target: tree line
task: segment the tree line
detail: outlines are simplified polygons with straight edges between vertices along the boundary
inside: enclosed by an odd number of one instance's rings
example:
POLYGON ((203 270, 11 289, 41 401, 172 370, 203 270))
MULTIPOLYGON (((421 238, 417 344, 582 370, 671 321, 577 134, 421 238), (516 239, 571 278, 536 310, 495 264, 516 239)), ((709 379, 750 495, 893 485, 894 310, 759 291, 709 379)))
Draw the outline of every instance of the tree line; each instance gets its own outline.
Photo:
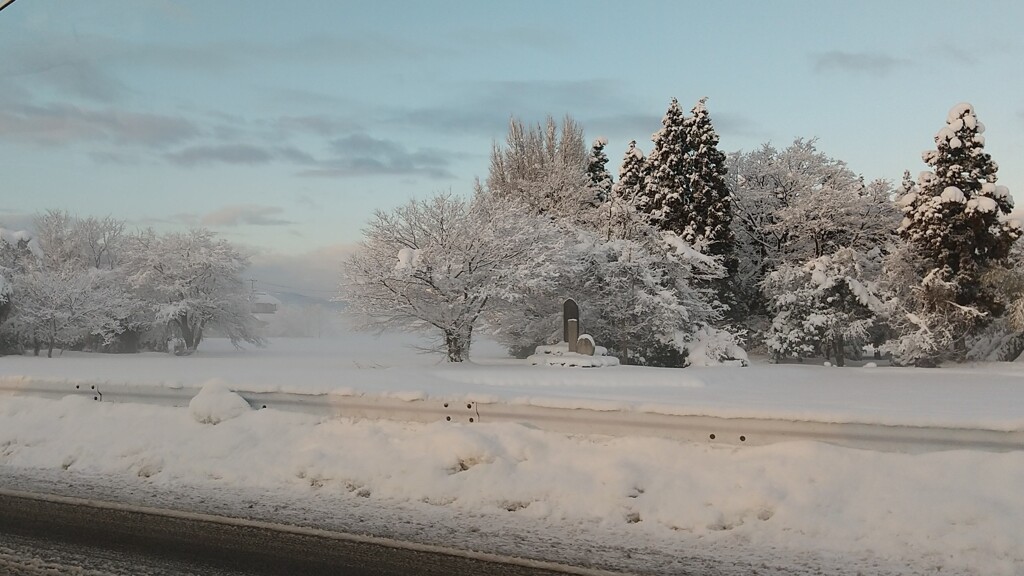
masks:
MULTIPOLYGON (((373 215, 358 251, 342 264, 341 298, 364 328, 425 330, 437 335, 437 349, 453 362, 468 360, 474 334, 487 333, 520 358, 561 338, 560 303, 569 296, 580 302, 582 328, 626 363, 684 367, 695 360, 694 349, 706 360, 744 360, 743 348, 763 351, 776 360, 824 355, 841 364, 869 343, 897 364, 927 366, 949 361, 1014 359, 1024 348, 1024 253, 1009 191, 997 183, 998 166, 985 151, 984 127, 970 104, 955 105, 922 158, 927 167, 915 180, 907 171, 898 186, 887 180, 868 181, 819 149, 815 140, 799 138, 783 149, 767 144, 749 152, 723 153, 704 98, 686 113, 673 98, 646 155, 636 141, 630 142, 613 177, 603 137, 587 142, 582 128, 571 116, 534 125, 512 119, 505 141, 493 144, 488 173, 467 198, 445 192, 373 215)), ((123 221, 50 211, 37 216, 34 235, 0 229, 0 349, 11 351, 75 348, 102 351, 165 350, 169 342, 189 354, 212 328, 236 342, 262 342, 241 275, 249 262, 234 246, 205 229, 159 234, 151 230, 128 232, 123 221)))
POLYGON ((0 351, 17 353, 28 349, 51 357, 55 348, 113 352, 163 350, 177 345, 179 355, 194 352, 211 327, 235 342, 261 343, 257 323, 249 308, 249 293, 239 276, 249 262, 229 243, 204 229, 158 234, 151 230, 128 232, 124 221, 111 218, 80 218, 56 209, 35 217, 35 234, 0 230, 0 351))
POLYGON ((984 127, 969 104, 955 105, 923 159, 929 168, 914 181, 907 172, 898 187, 888 180, 866 181, 843 162, 820 151, 815 140, 799 139, 781 150, 768 143, 750 152, 723 153, 704 98, 686 114, 673 98, 646 156, 634 140, 625 152, 616 180, 607 168, 606 140, 599 138, 587 147, 582 128, 571 116, 531 126, 513 118, 505 142, 493 144, 489 173, 468 199, 444 193, 388 211, 378 211, 365 230, 361 249, 343 265, 342 297, 367 328, 429 330, 438 335, 438 347, 450 361, 467 360, 474 331, 485 331, 519 357, 560 338, 559 302, 570 296, 580 302, 582 327, 627 363, 684 367, 695 344, 722 360, 737 355, 737 344, 764 351, 776 359, 831 355, 839 365, 869 343, 891 356, 894 364, 933 365, 946 360, 1014 359, 1024 347, 1024 304, 1021 297, 1019 222, 1011 217, 1012 197, 997 181, 997 166, 984 150, 984 127))

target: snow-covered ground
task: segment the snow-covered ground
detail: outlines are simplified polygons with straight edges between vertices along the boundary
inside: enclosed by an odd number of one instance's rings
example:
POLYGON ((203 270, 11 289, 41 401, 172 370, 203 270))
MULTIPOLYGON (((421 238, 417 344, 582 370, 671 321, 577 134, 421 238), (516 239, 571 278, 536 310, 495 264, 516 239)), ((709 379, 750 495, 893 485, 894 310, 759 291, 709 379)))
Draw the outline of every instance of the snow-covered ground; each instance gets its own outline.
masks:
MULTIPOLYGON (((272 410, 242 411, 226 389, 211 387, 192 409, 94 402, 78 396, 57 400, 0 395, 0 480, 34 478, 41 487, 80 484, 107 497, 129 499, 164 494, 183 505, 422 540, 647 573, 675 573, 702 568, 708 573, 965 574, 1024 574, 1024 450, 1008 452, 941 451, 921 454, 879 453, 805 441, 742 447, 699 445, 645 437, 566 436, 508 423, 464 425, 330 419, 272 410), (352 525, 353 510, 367 522, 352 525), (261 502, 254 512, 243 503, 261 502)), ((675 413, 901 424, 959 425, 1000 430, 1024 430, 1024 368, 1012 364, 922 370, 754 364, 751 368, 649 369, 630 367, 577 369, 531 366, 505 358, 495 345, 480 345, 472 365, 451 367, 407 348, 416 338, 360 336, 339 341, 277 341, 265 350, 236 351, 215 340, 205 342, 196 356, 181 358, 164 355, 100 356, 67 353, 58 358, 0 357, 0 377, 197 386, 217 377, 234 389, 381 394, 414 393, 430 397, 480 397, 512 402, 675 413)))
POLYGON ((356 333, 337 339, 274 339, 267 348, 237 350, 224 339, 206 339, 195 356, 181 357, 158 353, 112 355, 66 352, 51 359, 28 356, 0 358, 0 384, 16 387, 22 378, 115 385, 123 383, 172 387, 199 387, 215 379, 236 390, 378 395, 411 399, 432 398, 603 410, 627 410, 665 414, 926 426, 964 427, 997 430, 1024 430, 1024 363, 988 363, 938 369, 876 368, 840 368, 812 365, 755 363, 750 367, 691 367, 684 370, 621 366, 597 369, 580 369, 539 366, 508 358, 497 344, 483 339, 474 345, 472 362, 461 365, 446 364, 436 355, 419 353, 428 343, 412 335, 386 335, 380 338, 356 333))

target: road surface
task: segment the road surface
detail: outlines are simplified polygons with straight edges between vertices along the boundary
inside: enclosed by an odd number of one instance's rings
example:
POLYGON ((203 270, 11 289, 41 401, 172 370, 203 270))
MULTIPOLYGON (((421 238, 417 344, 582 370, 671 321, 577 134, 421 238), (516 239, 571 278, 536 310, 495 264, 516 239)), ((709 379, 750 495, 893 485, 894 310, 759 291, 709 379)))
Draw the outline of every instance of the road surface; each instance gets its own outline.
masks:
POLYGON ((566 573, 589 574, 594 572, 579 570, 562 571, 555 566, 527 561, 509 564, 496 557, 386 541, 378 539, 297 528, 281 530, 269 524, 178 513, 168 513, 115 505, 91 506, 88 501, 61 497, 45 498, 0 491, 0 573, 12 576, 33 576, 71 574, 86 576, 113 575, 178 575, 191 574, 209 576, 262 575, 313 575, 322 574, 360 576, 438 575, 553 576, 566 573))

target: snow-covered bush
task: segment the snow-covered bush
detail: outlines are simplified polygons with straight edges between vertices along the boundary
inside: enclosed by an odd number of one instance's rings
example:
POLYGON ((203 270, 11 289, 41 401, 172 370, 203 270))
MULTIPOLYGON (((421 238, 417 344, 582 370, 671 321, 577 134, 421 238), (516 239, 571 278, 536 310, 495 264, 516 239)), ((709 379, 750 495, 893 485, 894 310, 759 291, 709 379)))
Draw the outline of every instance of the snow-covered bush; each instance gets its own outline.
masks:
POLYGON ((723 365, 746 366, 750 363, 746 352, 742 347, 735 333, 705 325, 692 334, 677 333, 675 337, 677 347, 686 351, 688 365, 695 366, 718 366, 723 365))

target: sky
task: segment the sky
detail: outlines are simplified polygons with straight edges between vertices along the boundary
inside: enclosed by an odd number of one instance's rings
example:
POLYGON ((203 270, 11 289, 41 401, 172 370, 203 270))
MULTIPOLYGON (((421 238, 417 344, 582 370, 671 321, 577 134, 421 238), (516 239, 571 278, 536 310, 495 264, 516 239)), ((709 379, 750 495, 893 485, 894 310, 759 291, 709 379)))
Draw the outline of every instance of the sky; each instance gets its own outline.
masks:
POLYGON ((797 137, 818 139, 818 148, 866 177, 899 181, 904 170, 926 170, 920 158, 955 103, 971 101, 986 128, 987 150, 1001 166, 1000 181, 1020 196, 1024 183, 1024 3, 1013 1, 772 1, 669 2, 543 1, 347 1, 17 0, 0 13, 0 228, 25 228, 37 212, 60 208, 82 216, 116 216, 133 226, 172 230, 205 225, 253 254, 254 277, 319 295, 333 291, 338 264, 374 212, 440 192, 470 194, 475 178, 485 179, 492 142, 503 140, 512 116, 531 124, 570 113, 592 137, 608 137, 609 167, 615 174, 630 139, 646 151, 673 96, 687 109, 704 96, 725 151, 752 150, 766 141, 783 147, 797 137))

